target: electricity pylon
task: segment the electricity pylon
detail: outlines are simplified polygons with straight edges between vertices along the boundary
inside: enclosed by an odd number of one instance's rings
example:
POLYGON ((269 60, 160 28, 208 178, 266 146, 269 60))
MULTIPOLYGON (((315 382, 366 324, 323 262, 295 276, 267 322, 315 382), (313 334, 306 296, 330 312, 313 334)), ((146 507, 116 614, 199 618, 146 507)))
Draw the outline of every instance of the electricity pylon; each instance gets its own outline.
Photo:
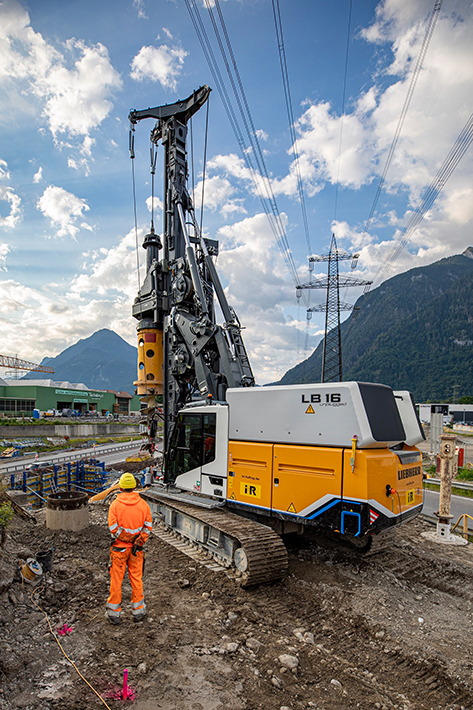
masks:
POLYGON ((342 359, 340 321, 340 311, 352 311, 354 306, 340 301, 340 288, 369 285, 373 282, 343 274, 341 277, 339 271, 339 261, 351 259, 352 263, 352 269, 356 267, 358 254, 350 254, 338 251, 334 234, 331 243, 329 254, 309 257, 309 262, 328 262, 328 274, 327 279, 316 279, 296 287, 297 296, 301 295, 301 289, 326 289, 326 303, 317 305, 308 309, 306 313, 319 312, 326 313, 321 382, 342 382, 342 359))

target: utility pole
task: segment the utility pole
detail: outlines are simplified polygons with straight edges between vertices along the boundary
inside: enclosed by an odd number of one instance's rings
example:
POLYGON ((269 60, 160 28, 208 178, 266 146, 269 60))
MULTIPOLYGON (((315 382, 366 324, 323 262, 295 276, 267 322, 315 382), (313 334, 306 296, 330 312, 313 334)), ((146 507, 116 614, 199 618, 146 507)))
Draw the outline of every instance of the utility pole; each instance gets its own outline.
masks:
POLYGON ((342 361, 340 319, 340 311, 352 311, 354 306, 340 301, 340 288, 369 285, 373 282, 347 275, 339 275, 339 262, 343 260, 352 260, 352 269, 356 267, 357 260, 359 255, 339 251, 336 244, 335 235, 332 235, 330 250, 328 254, 308 257, 310 266, 315 262, 328 262, 328 272, 327 279, 316 279, 296 287, 296 293, 299 298, 302 294, 302 289, 326 289, 326 303, 309 308, 307 313, 318 312, 326 313, 321 382, 342 382, 342 361))

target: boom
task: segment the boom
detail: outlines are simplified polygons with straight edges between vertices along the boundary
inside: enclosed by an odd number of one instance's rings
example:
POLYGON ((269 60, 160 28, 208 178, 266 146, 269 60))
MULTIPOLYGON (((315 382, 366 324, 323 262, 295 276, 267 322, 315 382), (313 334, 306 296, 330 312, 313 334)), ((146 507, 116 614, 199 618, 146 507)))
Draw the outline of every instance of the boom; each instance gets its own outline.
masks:
POLYGON ((196 395, 225 401, 227 388, 254 386, 254 378, 241 334, 241 328, 237 316, 228 303, 212 259, 218 252, 218 241, 203 239, 198 227, 191 198, 187 190, 188 165, 186 148, 187 122, 206 102, 210 93, 209 86, 203 86, 186 99, 169 105, 130 112, 130 154, 133 159, 133 133, 135 124, 143 119, 154 118, 158 120, 151 134, 151 141, 156 144, 161 142, 165 150, 164 173, 164 225, 162 242, 153 227, 142 243, 147 253, 145 279, 132 308, 132 314, 138 321, 138 370, 137 391, 147 407, 150 448, 154 450, 157 427, 159 395, 163 398, 165 478, 170 438, 178 411, 196 395), (216 323, 213 293, 217 296, 224 318, 223 326, 216 323))

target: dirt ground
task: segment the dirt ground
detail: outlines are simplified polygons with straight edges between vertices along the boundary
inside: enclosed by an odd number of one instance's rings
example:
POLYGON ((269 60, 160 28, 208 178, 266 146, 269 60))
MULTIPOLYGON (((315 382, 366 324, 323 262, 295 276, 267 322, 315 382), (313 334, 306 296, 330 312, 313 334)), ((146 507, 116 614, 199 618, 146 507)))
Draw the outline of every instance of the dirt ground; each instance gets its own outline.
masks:
POLYGON ((454 548, 437 545, 420 536, 426 525, 419 519, 400 528, 390 550, 363 559, 342 548, 289 539, 289 570, 283 581, 248 591, 241 590, 222 572, 213 572, 154 536, 149 542, 145 576, 145 596, 149 615, 141 624, 132 623, 129 584, 125 581, 122 623, 113 627, 105 620, 105 603, 108 592, 108 552, 110 543, 104 506, 90 506, 90 527, 79 533, 47 530, 44 510, 36 514, 36 524, 14 517, 4 552, 0 552, 0 709, 64 710, 133 707, 137 710, 280 710, 339 709, 466 710, 473 707, 472 643, 473 546, 454 548), (52 572, 46 575, 35 594, 14 575, 20 557, 25 559, 51 547, 55 546, 52 572), (133 699, 119 699, 125 667, 133 699), (64 624, 73 629, 68 635, 57 635, 64 624))

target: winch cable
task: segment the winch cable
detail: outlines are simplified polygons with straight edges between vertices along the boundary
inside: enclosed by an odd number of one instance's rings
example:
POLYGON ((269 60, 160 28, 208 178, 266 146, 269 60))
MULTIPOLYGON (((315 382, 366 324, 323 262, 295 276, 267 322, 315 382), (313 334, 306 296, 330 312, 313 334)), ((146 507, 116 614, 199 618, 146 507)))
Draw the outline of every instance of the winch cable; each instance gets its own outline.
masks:
MULTIPOLYGON (((281 219, 269 182, 269 176, 264 180, 263 176, 255 169, 251 155, 254 155, 256 161, 259 161, 256 134, 251 138, 250 145, 246 144, 234 109, 232 104, 198 8, 195 0, 185 0, 188 11, 223 104, 246 166, 251 176, 256 191, 268 220, 277 244, 287 268, 296 285, 300 285, 298 274, 281 219), (264 192, 269 193, 269 197, 265 197, 264 192)), ((211 17, 222 49, 223 46, 215 20, 212 13, 211 17)), ((228 74, 232 75, 228 60, 224 54, 228 74)), ((242 103, 238 97, 237 103, 243 113, 242 103)), ((248 122, 245 117, 245 122, 248 128, 248 122)), ((236 84, 232 79, 233 87, 236 84)), ((208 8, 210 14, 212 8, 208 8)))
POLYGON ((136 186, 134 164, 135 155, 134 146, 134 135, 135 129, 133 123, 130 128, 129 137, 129 152, 132 168, 132 187, 133 197, 134 219, 135 241, 135 245, 137 265, 138 293, 141 288, 140 270, 139 251, 138 236, 137 213, 136 186))
POLYGON ((209 112, 210 96, 207 103, 204 146, 203 174, 202 185, 201 203, 200 226, 200 235, 203 235, 202 228, 203 230, 204 199, 205 191, 206 170, 207 154, 208 135, 209 117, 209 112))
POLYGON ((73 667, 82 680, 84 681, 108 710, 112 710, 102 697, 82 674, 79 670, 76 665, 69 657, 65 651, 51 625, 48 615, 35 600, 33 596, 34 594, 38 594, 45 589, 43 587, 39 587, 31 591, 31 600, 33 603, 45 617, 51 633, 64 656, 73 667))

